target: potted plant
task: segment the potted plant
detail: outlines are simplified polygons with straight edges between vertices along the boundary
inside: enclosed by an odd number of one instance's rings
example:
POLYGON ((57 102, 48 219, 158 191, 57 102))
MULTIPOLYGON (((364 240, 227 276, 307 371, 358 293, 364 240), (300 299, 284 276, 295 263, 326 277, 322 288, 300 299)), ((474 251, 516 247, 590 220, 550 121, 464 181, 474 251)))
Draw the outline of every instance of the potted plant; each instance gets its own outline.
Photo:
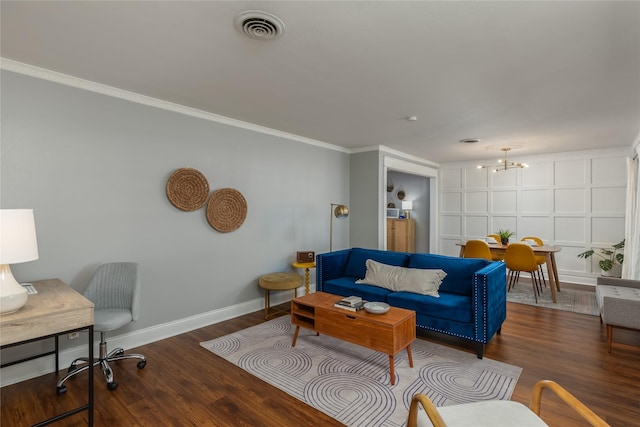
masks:
POLYGON ((622 264, 624 260, 624 254, 617 251, 624 249, 625 243, 624 238, 622 241, 610 247, 602 248, 590 249, 577 255, 580 258, 586 259, 594 255, 595 255, 601 258, 598 262, 600 268, 603 276, 621 277, 621 272, 622 264))
POLYGON ((506 245, 509 243, 509 239, 514 233, 508 229, 504 230, 503 229, 499 229, 497 233, 500 237, 502 245, 506 245))

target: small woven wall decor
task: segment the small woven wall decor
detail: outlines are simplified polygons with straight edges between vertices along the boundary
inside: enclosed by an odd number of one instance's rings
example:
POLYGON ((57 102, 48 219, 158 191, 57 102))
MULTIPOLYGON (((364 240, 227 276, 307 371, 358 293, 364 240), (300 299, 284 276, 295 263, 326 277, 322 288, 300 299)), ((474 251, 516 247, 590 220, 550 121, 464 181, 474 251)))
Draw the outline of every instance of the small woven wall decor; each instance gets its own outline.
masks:
POLYGON ((220 232, 224 233, 233 231, 237 229, 242 225, 246 218, 247 212, 247 202, 240 192, 232 188, 225 188, 214 191, 209 200, 206 210, 206 216, 211 227, 220 232))
POLYGON ((193 211, 202 207, 206 202, 209 192, 209 185, 205 176, 197 170, 192 168, 182 168, 175 171, 170 177, 167 182, 166 189, 167 196, 169 200, 175 207, 184 211, 193 211))

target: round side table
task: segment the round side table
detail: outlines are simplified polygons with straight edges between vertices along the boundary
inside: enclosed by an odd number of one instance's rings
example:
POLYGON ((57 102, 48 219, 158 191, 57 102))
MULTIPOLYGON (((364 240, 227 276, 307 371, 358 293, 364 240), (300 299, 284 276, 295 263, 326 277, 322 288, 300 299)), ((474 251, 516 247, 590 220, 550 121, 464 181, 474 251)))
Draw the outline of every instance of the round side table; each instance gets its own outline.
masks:
POLYGON ((297 297, 297 289, 302 283, 302 276, 296 273, 291 273, 279 272, 277 273, 272 273, 261 276, 258 282, 259 286, 265 289, 265 319, 283 312, 282 310, 277 310, 270 313, 270 290, 294 290, 294 298, 297 297))
POLYGON ((292 263, 293 268, 298 268, 305 269, 305 295, 308 295, 310 290, 309 288, 310 280, 310 274, 309 270, 316 267, 316 266, 315 262, 296 262, 292 263))

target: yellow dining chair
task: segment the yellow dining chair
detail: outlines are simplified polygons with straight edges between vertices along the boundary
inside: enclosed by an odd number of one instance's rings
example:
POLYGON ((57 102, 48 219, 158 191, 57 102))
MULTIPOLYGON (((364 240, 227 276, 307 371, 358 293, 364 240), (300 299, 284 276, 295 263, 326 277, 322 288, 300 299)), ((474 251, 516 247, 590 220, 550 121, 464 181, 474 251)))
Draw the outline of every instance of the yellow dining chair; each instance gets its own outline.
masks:
POLYGON ((554 381, 543 380, 537 382, 533 388, 530 403, 528 409, 524 404, 514 401, 496 400, 482 401, 446 406, 437 408, 425 394, 415 394, 411 402, 406 427, 466 427, 470 426, 479 427, 492 426, 542 427, 547 426, 540 417, 543 390, 547 389, 554 393, 554 397, 564 403, 584 419, 586 423, 594 427, 609 427, 611 426, 568 391, 554 381))
POLYGON ((518 243, 512 243, 508 245, 505 254, 505 260, 506 266, 509 271, 508 276, 508 291, 512 289, 518 282, 521 271, 527 272, 531 275, 532 285, 536 303, 537 303, 537 298, 540 293, 542 288, 539 277, 539 269, 532 248, 526 244, 518 243))
POLYGON ((492 255, 488 245, 485 241, 479 240, 470 240, 466 243, 463 255, 464 258, 482 258, 487 260, 492 261, 492 255))
MULTIPOLYGON (((546 281, 544 277, 543 265, 546 264, 546 257, 544 256, 540 256, 536 255, 536 261, 538 264, 539 268, 540 276, 545 287, 546 287, 546 281)), ((521 241, 531 240, 535 241, 537 246, 542 246, 544 245, 543 241, 540 238, 533 236, 522 237, 521 241)))
MULTIPOLYGON (((496 254, 492 253, 492 260, 495 261, 503 261, 504 259, 504 254, 496 254)), ((495 239, 497 243, 501 243, 501 239, 499 235, 497 234, 488 234, 487 237, 491 237, 495 239)))

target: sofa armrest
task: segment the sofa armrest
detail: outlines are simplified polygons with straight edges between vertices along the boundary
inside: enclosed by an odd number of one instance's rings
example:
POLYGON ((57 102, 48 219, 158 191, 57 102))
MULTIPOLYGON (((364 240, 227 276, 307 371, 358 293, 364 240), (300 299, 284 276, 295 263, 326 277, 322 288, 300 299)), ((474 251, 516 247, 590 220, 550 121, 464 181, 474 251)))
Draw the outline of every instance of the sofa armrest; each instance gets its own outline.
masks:
POLYGON ((347 249, 338 251, 319 254, 316 257, 316 291, 323 291, 324 287, 324 283, 328 280, 339 278, 344 276, 345 267, 351 251, 351 249, 347 249))
POLYGON ((640 280, 624 279, 612 277, 603 276, 599 276, 596 283, 597 285, 614 286, 619 286, 640 289, 640 280))
POLYGON ((504 262, 493 262, 475 273, 473 277, 473 306, 474 312, 476 340, 484 343, 488 342, 495 333, 501 328, 502 324, 506 319, 506 266, 504 262))

